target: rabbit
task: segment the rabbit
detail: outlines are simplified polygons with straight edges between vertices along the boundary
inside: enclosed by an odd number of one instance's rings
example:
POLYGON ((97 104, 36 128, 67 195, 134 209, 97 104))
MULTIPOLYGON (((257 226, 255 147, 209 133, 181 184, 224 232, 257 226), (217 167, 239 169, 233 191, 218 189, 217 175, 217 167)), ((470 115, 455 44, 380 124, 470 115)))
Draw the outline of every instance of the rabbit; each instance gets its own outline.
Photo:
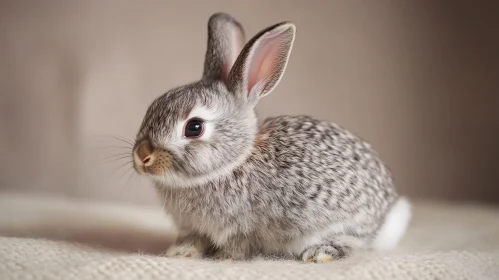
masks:
POLYGON ((178 239, 163 254, 168 257, 246 260, 265 255, 280 255, 316 263, 338 260, 350 256, 355 249, 378 250, 393 248, 403 236, 411 217, 411 204, 407 198, 398 194, 390 171, 370 145, 339 125, 307 116, 283 116, 267 118, 260 126, 254 109, 258 101, 273 91, 283 76, 294 43, 296 30, 294 23, 287 21, 276 24, 262 30, 246 43, 243 29, 240 23, 227 13, 212 14, 208 22, 208 40, 202 77, 199 81, 175 88, 154 100, 147 110, 137 135, 132 154, 134 167, 137 172, 151 179, 164 203, 165 212, 171 216, 178 230, 178 239))

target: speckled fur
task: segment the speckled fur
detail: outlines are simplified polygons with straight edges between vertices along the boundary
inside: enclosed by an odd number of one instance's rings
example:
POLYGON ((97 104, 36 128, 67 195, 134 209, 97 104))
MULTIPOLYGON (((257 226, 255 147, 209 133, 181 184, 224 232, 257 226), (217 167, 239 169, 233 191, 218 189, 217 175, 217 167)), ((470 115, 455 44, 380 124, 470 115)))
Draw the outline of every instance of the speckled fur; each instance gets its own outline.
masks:
MULTIPOLYGON (((318 262, 346 257, 354 248, 369 248, 390 207, 398 198, 390 171, 369 144, 338 125, 306 116, 282 116, 268 119, 258 126, 254 108, 256 100, 240 89, 246 85, 233 85, 243 74, 244 49, 228 79, 214 79, 222 69, 209 61, 219 59, 212 55, 225 50, 218 43, 219 50, 208 50, 204 78, 199 82, 174 89, 152 102, 137 137, 137 143, 147 138, 161 155, 167 154, 168 164, 158 163, 153 179, 165 205, 165 211, 172 216, 181 233, 174 247, 165 253, 169 256, 179 256, 179 248, 189 247, 189 257, 194 247, 202 253, 212 252, 216 258, 246 259, 257 254, 288 254, 301 259, 318 262), (209 108, 216 112, 213 132, 209 140, 193 140, 184 145, 175 145, 174 126, 197 107, 209 108), (169 177, 186 178, 185 184, 178 184, 169 177)), ((229 15, 217 14, 209 22, 218 21, 237 28, 242 28, 229 15)))

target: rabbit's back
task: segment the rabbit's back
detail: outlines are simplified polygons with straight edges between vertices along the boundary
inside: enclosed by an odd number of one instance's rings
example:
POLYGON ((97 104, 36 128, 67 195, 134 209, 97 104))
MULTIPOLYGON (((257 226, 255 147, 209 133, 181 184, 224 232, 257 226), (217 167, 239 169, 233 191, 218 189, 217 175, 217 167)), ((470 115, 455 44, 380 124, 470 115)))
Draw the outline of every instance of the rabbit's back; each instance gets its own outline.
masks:
MULTIPOLYGON (((319 120, 308 116, 281 116, 265 120, 260 129, 256 142, 256 151, 249 174, 258 174, 263 180, 254 175, 253 182, 259 182, 261 193, 268 194, 270 200, 275 200, 273 213, 279 213, 279 209, 286 212, 284 220, 288 219, 290 226, 287 230, 294 227, 302 233, 326 230, 331 227, 340 232, 369 239, 373 237, 391 206, 398 197, 393 182, 391 173, 371 145, 337 124, 319 120)), ((278 224, 287 224, 281 220, 278 224)))

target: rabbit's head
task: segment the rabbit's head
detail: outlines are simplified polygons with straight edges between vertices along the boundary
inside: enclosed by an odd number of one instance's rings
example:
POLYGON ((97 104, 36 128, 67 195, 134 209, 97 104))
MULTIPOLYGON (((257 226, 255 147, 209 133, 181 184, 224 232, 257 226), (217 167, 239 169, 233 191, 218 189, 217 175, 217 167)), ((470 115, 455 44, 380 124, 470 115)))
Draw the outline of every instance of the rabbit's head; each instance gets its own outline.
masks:
POLYGON ((285 69, 292 47, 295 35, 295 25, 289 22, 280 23, 264 29, 245 44, 243 27, 234 19, 225 13, 217 13, 210 17, 208 25, 208 45, 206 53, 203 76, 200 81, 173 89, 156 99, 149 107, 137 136, 133 152, 135 169, 140 173, 149 175, 155 180, 171 187, 188 187, 201 184, 233 169, 242 163, 251 152, 257 132, 257 122, 254 108, 258 100, 272 91, 278 83, 285 69))

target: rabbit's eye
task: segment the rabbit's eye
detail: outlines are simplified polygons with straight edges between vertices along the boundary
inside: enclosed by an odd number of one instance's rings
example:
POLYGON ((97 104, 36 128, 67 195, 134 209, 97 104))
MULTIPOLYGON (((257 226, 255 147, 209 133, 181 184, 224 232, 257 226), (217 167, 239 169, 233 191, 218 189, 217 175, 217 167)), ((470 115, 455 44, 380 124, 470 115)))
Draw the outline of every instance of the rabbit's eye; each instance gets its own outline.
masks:
POLYGON ((188 138, 196 138, 202 136, 202 135, 204 131, 204 124, 203 120, 199 119, 191 119, 187 121, 187 122, 184 129, 184 136, 188 138))

